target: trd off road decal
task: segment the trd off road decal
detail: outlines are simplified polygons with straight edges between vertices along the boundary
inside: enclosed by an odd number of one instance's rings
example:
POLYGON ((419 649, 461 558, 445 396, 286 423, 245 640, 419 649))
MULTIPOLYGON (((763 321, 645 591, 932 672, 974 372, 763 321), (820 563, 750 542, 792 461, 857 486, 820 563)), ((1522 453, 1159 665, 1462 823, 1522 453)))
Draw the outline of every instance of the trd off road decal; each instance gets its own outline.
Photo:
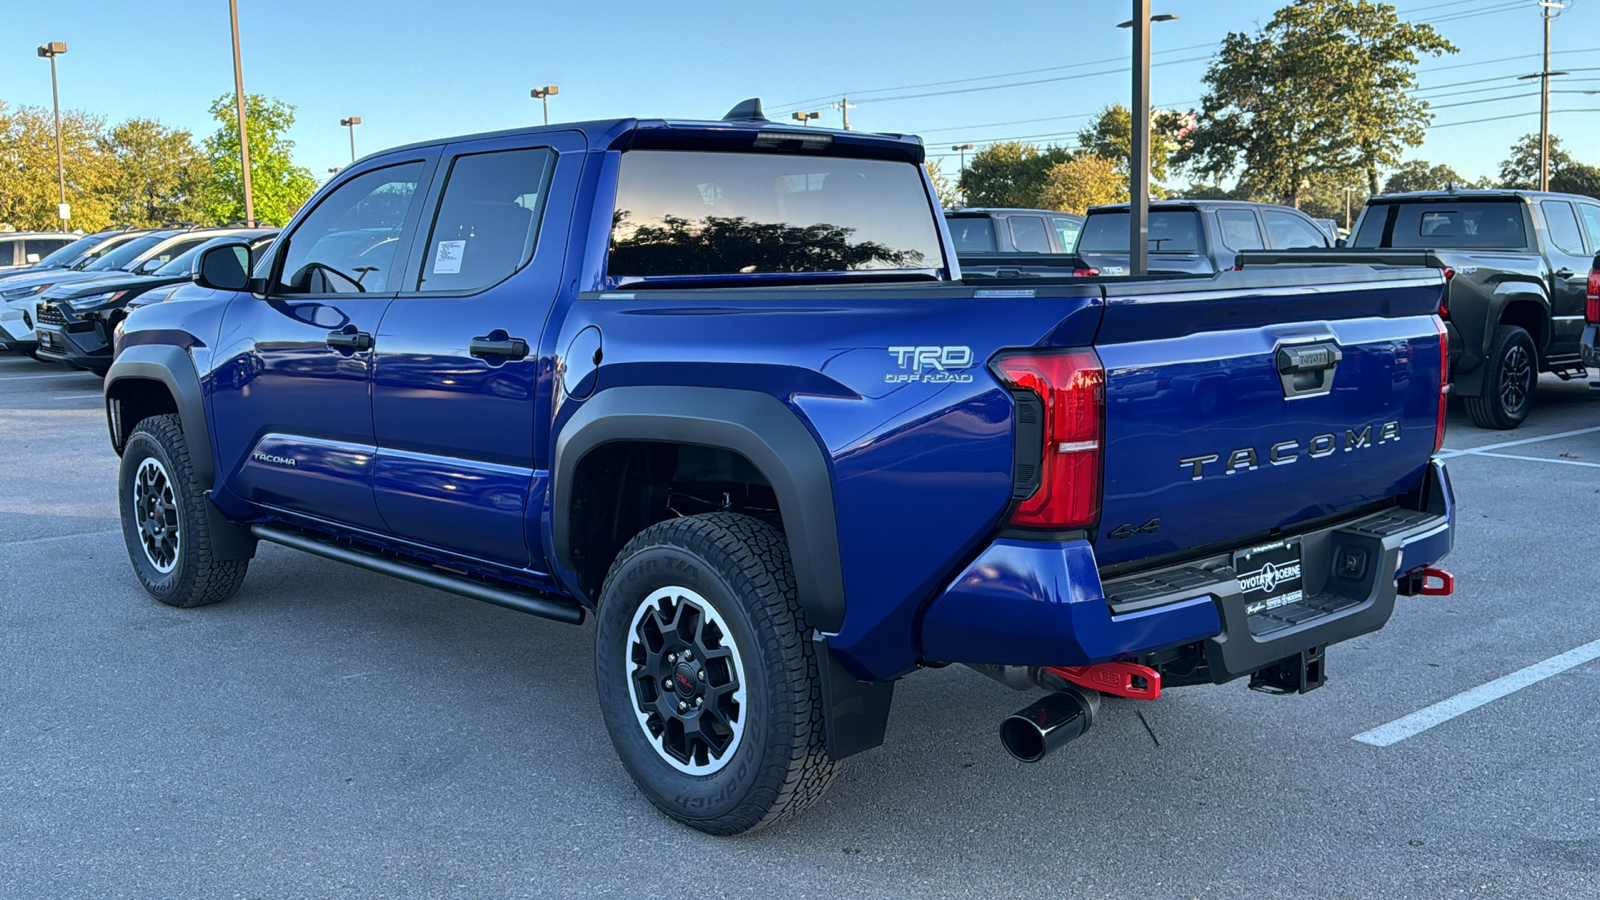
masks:
POLYGON ((973 381, 973 375, 969 372, 959 371, 972 367, 974 356, 969 346, 892 346, 887 348, 899 371, 886 373, 885 383, 968 383, 973 381))

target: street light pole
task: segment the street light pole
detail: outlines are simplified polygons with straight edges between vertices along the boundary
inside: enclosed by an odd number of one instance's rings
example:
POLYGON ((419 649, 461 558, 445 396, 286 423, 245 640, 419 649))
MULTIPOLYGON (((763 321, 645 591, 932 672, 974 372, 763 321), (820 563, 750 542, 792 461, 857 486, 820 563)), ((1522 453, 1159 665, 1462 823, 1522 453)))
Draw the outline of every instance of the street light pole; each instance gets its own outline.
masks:
POLYGON ((549 122, 548 97, 559 94, 559 87, 554 85, 549 85, 542 88, 535 88, 530 91, 530 97, 541 100, 543 105, 543 115, 544 125, 548 126, 549 122))
POLYGON ((235 77, 237 125, 240 143, 241 179, 245 211, 245 219, 247 226, 254 227, 253 198, 249 152, 249 142, 246 121, 246 105, 242 79, 242 69, 239 34, 237 19, 237 0, 229 0, 231 30, 235 77))
POLYGON ((1343 188, 1346 201, 1346 213, 1344 226, 1347 231, 1351 228, 1351 217, 1352 195, 1355 189, 1347 186, 1343 188))
POLYGON ((70 211, 65 198, 64 161, 62 146, 62 139, 59 110, 59 99, 57 83, 56 57, 68 51, 65 42, 52 42, 38 47, 38 56, 49 59, 51 68, 53 107, 54 105, 55 138, 58 167, 58 184, 59 190, 58 215, 62 222, 62 230, 65 231, 67 222, 70 217, 70 211))
POLYGON ((1165 14, 1154 16, 1150 15, 1150 0, 1132 0, 1133 18, 1116 26, 1133 30, 1132 90, 1130 166, 1130 275, 1148 274, 1148 204, 1150 173, 1150 23, 1176 20, 1177 15, 1165 14))
POLYGON ((353 163, 356 159, 356 154, 354 138, 354 127, 362 122, 359 116, 341 119, 341 125, 349 127, 350 137, 351 160, 353 163))
POLYGON ((798 121, 803 125, 808 125, 810 120, 814 120, 820 118, 820 112, 814 111, 798 111, 792 113, 791 118, 798 121))

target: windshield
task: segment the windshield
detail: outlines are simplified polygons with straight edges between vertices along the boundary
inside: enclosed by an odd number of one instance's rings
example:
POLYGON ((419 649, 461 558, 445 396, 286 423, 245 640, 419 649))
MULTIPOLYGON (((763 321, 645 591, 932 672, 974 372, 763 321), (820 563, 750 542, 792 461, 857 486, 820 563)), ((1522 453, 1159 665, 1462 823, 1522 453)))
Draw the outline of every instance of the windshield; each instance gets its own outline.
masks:
MULTIPOLYGON (((1165 210, 1149 212, 1148 247, 1149 252, 1174 253, 1199 253, 1199 243, 1200 223, 1198 213, 1192 210, 1165 210)), ((1104 212, 1090 212, 1084 224, 1076 246, 1079 253, 1127 253, 1129 249, 1129 215, 1127 211, 1108 210, 1104 212)))
POLYGON ((1528 246, 1520 201, 1514 199, 1499 200, 1447 201, 1373 205, 1366 210, 1354 245, 1359 248, 1399 248, 1520 249, 1528 246), (1390 230, 1388 243, 1384 243, 1384 230, 1390 230))
POLYGON ((194 260, 205 245, 201 244, 184 252, 156 270, 154 274, 158 276, 185 275, 190 272, 194 260))
POLYGON ((167 239, 171 235, 149 234, 131 240, 106 253, 85 267, 85 271, 100 271, 124 268, 146 252, 167 239))
POLYGON ((36 268, 57 268, 66 266, 89 249, 104 241, 110 235, 89 235, 71 242, 46 256, 36 264, 36 268))
POLYGON ((943 268, 944 262, 933 211, 917 165, 892 161, 788 154, 635 150, 622 154, 608 269, 609 276, 692 276, 943 268))

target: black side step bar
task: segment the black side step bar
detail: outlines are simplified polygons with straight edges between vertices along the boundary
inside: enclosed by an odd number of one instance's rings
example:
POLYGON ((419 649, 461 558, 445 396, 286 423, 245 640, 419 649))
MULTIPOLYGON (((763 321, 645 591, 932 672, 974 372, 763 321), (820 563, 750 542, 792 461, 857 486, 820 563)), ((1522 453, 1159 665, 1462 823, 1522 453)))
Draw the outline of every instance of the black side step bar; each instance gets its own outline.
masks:
POLYGON ((250 526, 251 534, 260 539, 404 580, 526 613, 570 624, 581 624, 584 618, 584 608, 574 601, 507 587, 498 587, 481 580, 452 574, 421 564, 411 563, 319 538, 306 533, 263 524, 250 526))

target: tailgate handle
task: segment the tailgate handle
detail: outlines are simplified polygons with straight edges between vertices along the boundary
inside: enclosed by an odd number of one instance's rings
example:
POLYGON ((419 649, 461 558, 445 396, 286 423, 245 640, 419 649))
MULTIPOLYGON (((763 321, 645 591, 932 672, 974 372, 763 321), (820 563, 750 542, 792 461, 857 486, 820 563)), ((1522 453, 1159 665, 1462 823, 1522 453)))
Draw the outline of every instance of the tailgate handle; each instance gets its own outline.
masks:
POLYGON ((1276 352, 1277 368, 1286 398, 1297 398, 1323 395, 1331 391, 1335 371, 1344 356, 1336 343, 1329 341, 1321 343, 1280 346, 1276 352))

